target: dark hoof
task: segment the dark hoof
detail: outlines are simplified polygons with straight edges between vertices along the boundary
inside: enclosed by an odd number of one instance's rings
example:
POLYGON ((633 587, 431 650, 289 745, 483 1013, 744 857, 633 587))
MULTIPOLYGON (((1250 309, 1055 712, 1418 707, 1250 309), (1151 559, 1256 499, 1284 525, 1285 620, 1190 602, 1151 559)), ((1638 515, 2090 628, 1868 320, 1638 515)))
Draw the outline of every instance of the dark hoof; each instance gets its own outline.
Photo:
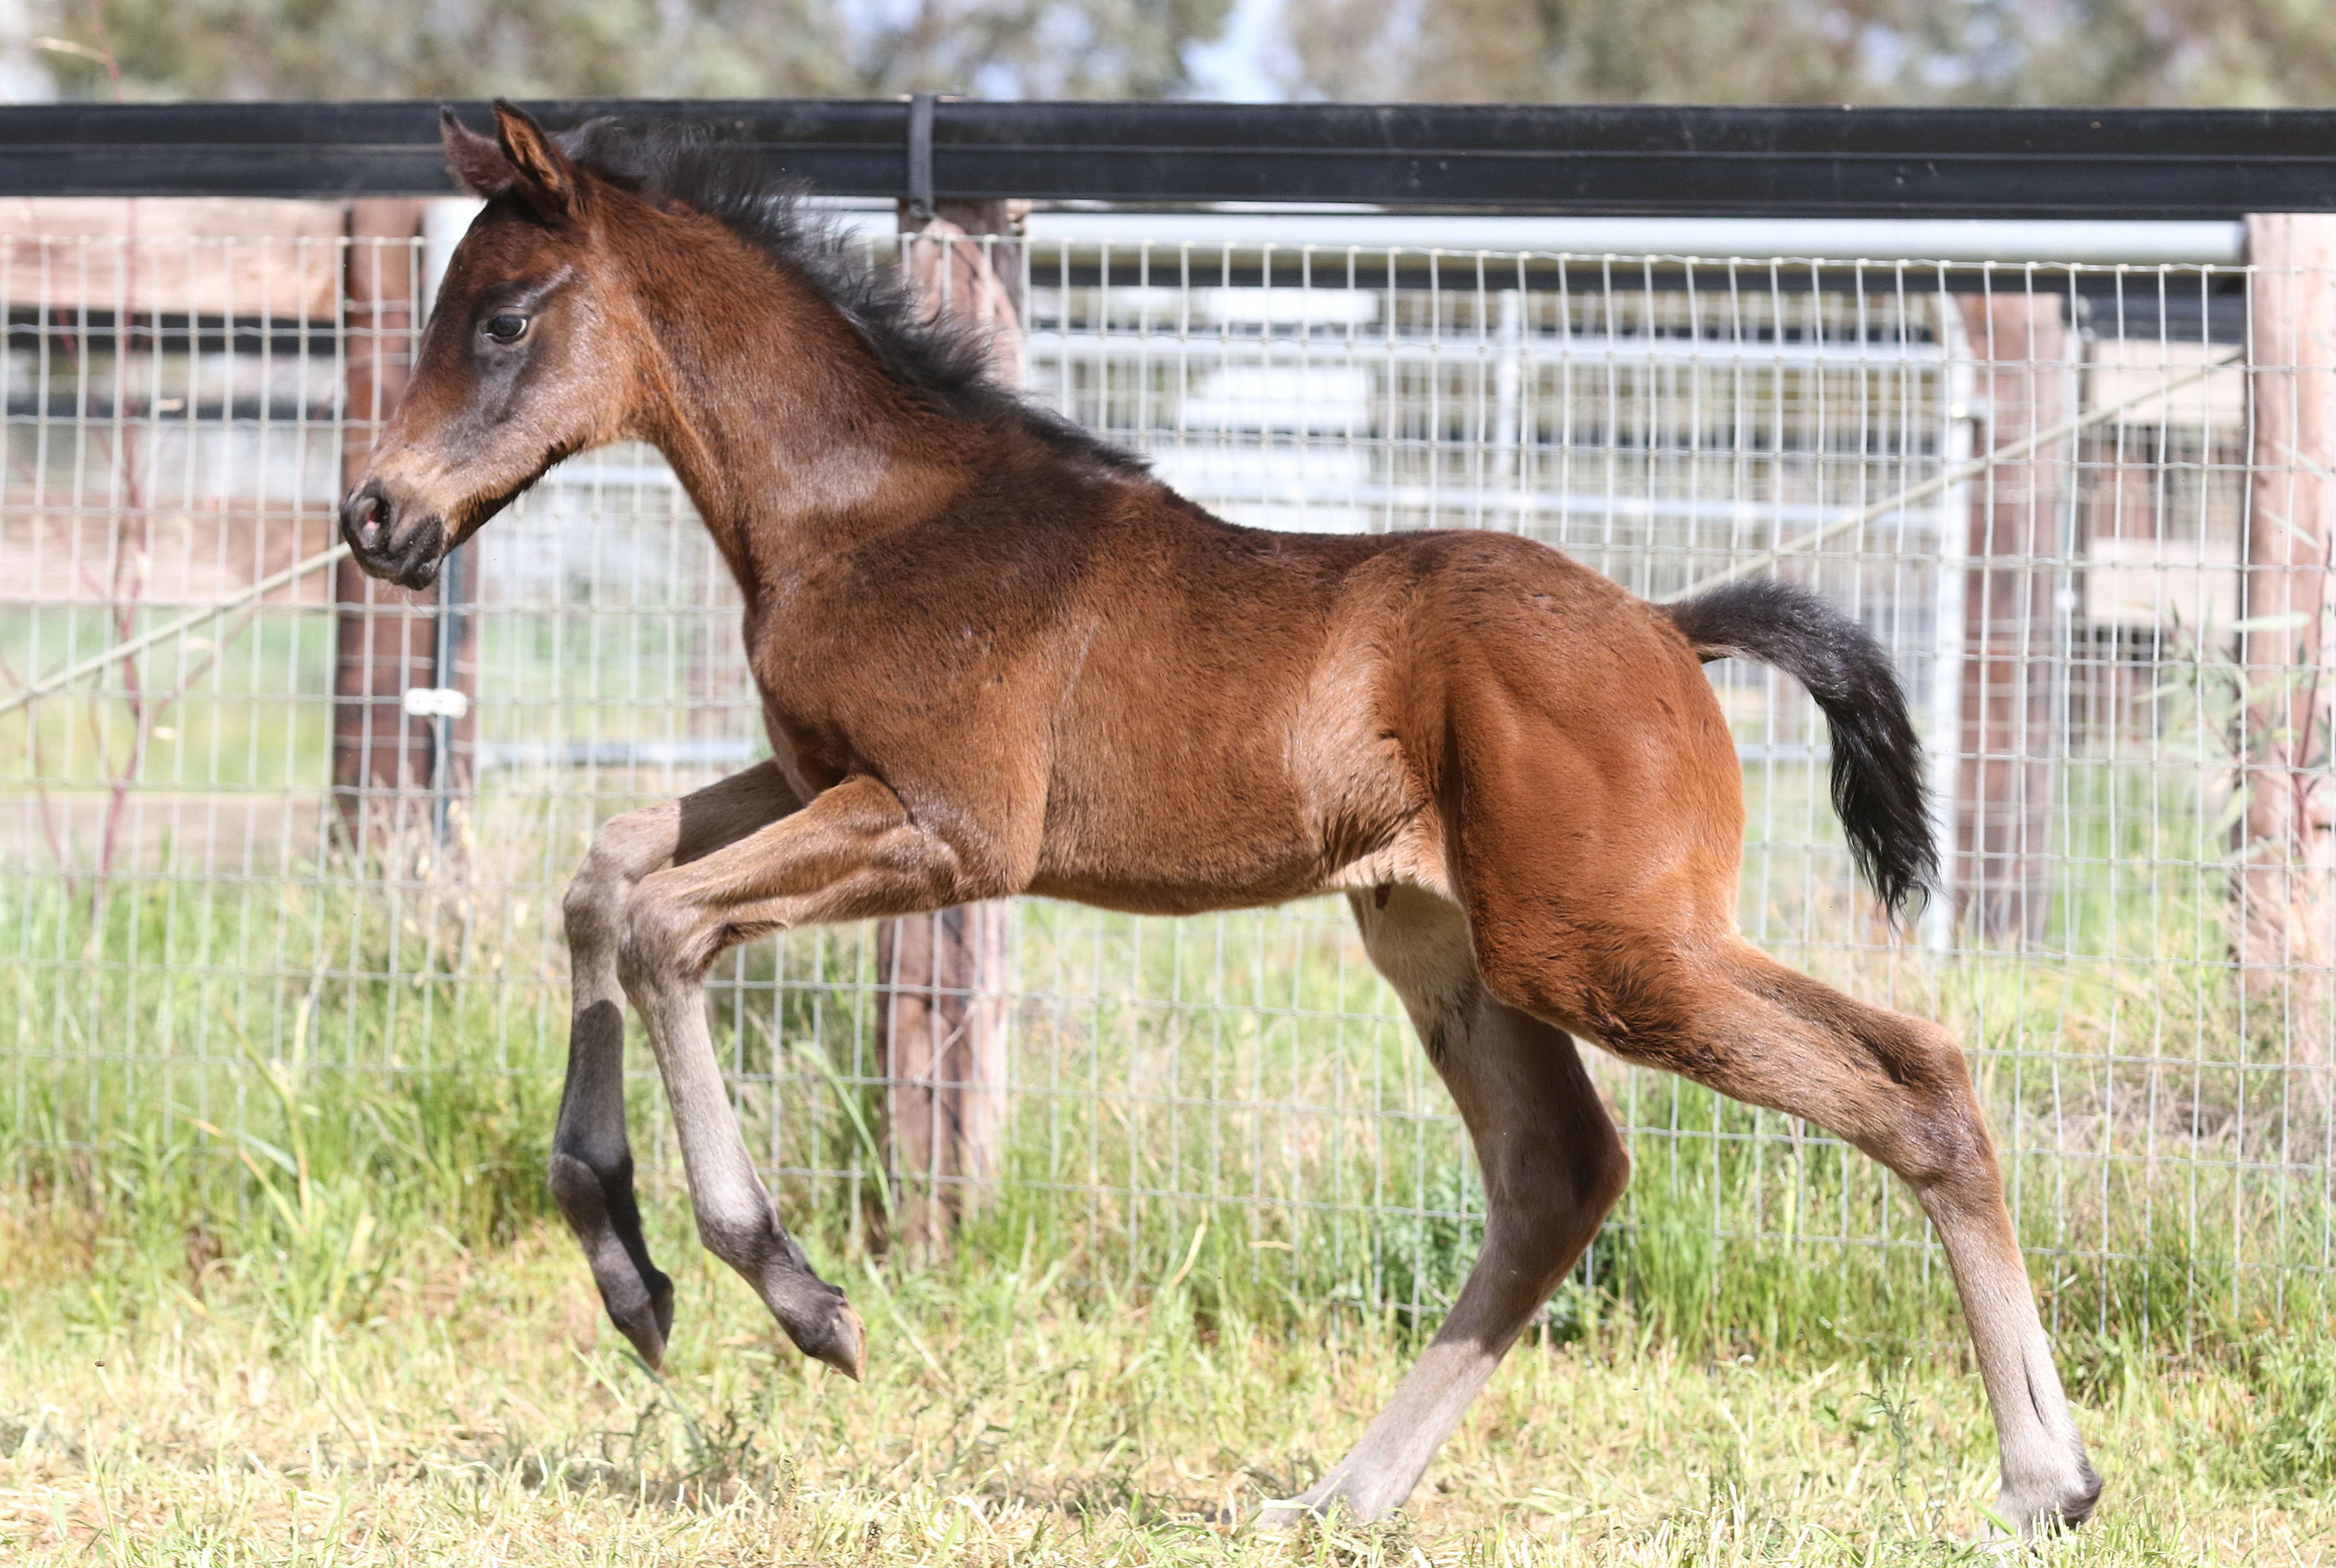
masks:
POLYGON ((839 1295, 826 1321, 800 1332, 789 1326, 790 1337, 805 1355, 831 1366, 856 1382, 863 1378, 866 1361, 866 1329, 858 1313, 839 1295))
POLYGON ((651 1271, 646 1300, 619 1304, 603 1296, 611 1320, 651 1369, 659 1369, 670 1338, 674 1315, 674 1297, 670 1280, 660 1271, 651 1271))
POLYGON ((550 1161, 549 1187, 584 1251, 611 1321, 653 1369, 659 1367, 671 1333, 674 1308, 671 1280, 648 1261, 633 1192, 630 1156, 622 1157, 601 1173, 574 1155, 556 1149, 550 1161))
POLYGON ((2046 1523, 2046 1534, 2055 1534, 2075 1529, 2088 1521, 2097 1509, 2105 1486, 2102 1479, 2088 1462, 2082 1467, 2078 1487, 2074 1495, 2064 1501, 2046 1523))

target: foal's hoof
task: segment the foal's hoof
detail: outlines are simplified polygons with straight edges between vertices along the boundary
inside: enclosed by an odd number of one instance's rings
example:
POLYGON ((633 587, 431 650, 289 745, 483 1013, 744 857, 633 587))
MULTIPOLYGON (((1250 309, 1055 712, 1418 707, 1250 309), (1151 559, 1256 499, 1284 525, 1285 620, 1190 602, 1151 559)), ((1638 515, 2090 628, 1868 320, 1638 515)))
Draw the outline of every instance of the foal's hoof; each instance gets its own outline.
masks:
POLYGON ((645 1323, 628 1324, 618 1323, 618 1327, 640 1358, 653 1372, 661 1370, 667 1338, 652 1325, 645 1323))
POLYGON ((661 1369, 663 1358, 670 1338, 674 1316, 674 1295, 670 1279, 653 1269, 646 1284, 646 1298, 626 1302, 621 1310, 604 1290, 603 1295, 611 1320, 652 1370, 661 1369))
POLYGON ((789 1333, 800 1349, 807 1356, 829 1365, 857 1382, 863 1378, 866 1359, 866 1330, 861 1316, 838 1294, 826 1321, 798 1331, 789 1324, 789 1333))
POLYGON ((1380 1476, 1339 1467, 1292 1498, 1278 1498, 1257 1512, 1257 1529, 1280 1536, 1319 1524, 1373 1524, 1399 1509, 1412 1491, 1407 1485, 1398 1491, 1380 1476))
POLYGON ((1397 1505, 1386 1504, 1372 1507, 1368 1498, 1358 1498, 1340 1477, 1326 1477, 1298 1497, 1265 1503, 1253 1524, 1261 1534, 1290 1534, 1335 1519, 1348 1524, 1368 1524, 1397 1505))
POLYGON ((1252 1520, 1253 1528, 1262 1534, 1286 1535, 1299 1532, 1309 1525, 1321 1522, 1322 1514, 1301 1500, 1291 1499, 1267 1504, 1252 1520))
POLYGON ((2021 1539, 2031 1540, 2064 1533, 2083 1524, 2096 1510, 2103 1490, 2103 1481, 2088 1462, 2080 1458, 2076 1475, 2041 1490, 2042 1495, 2017 1495, 2009 1487, 1999 1496, 1995 1516, 2002 1523, 2019 1531, 2021 1539))
POLYGON ((639 1281, 622 1281, 618 1289, 600 1288, 600 1304, 608 1307, 608 1318, 649 1366, 649 1373, 666 1366, 666 1346, 673 1336, 673 1282, 657 1269, 649 1269, 649 1276, 639 1281))

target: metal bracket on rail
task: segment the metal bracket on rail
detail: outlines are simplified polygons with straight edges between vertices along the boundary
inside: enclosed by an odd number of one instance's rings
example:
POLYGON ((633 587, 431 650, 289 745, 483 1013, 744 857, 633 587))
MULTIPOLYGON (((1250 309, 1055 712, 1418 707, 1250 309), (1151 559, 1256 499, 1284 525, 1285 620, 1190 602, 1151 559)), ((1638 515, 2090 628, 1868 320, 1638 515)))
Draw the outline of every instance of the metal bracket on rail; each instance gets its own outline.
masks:
POLYGON ((920 224, 929 222, 936 216, 932 161, 932 141, 934 113, 938 95, 932 93, 919 93, 910 95, 907 137, 907 198, 910 213, 920 224))

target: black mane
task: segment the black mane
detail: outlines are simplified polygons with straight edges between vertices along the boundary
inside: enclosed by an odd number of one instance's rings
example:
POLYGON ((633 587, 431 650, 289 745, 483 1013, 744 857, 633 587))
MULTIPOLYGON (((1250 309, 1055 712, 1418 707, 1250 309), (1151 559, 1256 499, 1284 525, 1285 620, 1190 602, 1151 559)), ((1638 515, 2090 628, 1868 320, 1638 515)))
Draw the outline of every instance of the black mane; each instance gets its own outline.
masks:
POLYGON ((787 269, 809 281, 856 329, 890 376, 956 416, 976 421, 1007 420, 1062 453, 1132 472, 1144 471, 1144 462, 1049 410, 1037 406, 993 378, 984 329, 953 320, 924 304, 897 267, 870 264, 857 243, 831 218, 804 205, 807 183, 772 179, 751 151, 710 140, 692 129, 639 123, 607 116, 588 122, 556 138, 568 157, 611 184, 648 197, 667 199, 717 219, 787 269))

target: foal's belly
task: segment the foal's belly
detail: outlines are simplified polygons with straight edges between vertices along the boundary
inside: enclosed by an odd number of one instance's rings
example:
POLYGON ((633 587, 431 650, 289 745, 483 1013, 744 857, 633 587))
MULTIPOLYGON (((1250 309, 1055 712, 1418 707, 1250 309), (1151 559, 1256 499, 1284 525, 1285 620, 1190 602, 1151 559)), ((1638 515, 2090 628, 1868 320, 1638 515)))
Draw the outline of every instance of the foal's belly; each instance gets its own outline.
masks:
POLYGON ((1133 913, 1177 915, 1276 904, 1319 890, 1323 883, 1319 856, 1309 853, 1301 840, 1271 845, 1210 838, 1195 823, 1193 835, 1184 842, 1114 845, 1112 853, 1046 854, 1030 885, 1030 892, 1133 913))
POLYGON ((1240 638, 1215 625, 1184 628, 1202 647, 1191 662, 1209 678, 1173 678, 1173 671, 1147 686, 1117 670, 1090 678, 1054 736, 1044 830, 1033 891, 1127 911, 1177 914, 1269 905, 1340 888, 1401 881, 1441 889, 1445 883, 1427 794, 1395 735, 1384 652, 1362 631, 1309 625, 1307 637, 1272 639, 1251 624, 1240 638))
POLYGON ((1433 813, 1400 808, 1362 812, 1309 802, 1280 822, 1261 824, 1251 815, 1198 809, 1189 801, 1183 811, 1166 810, 1098 835, 1050 813, 1049 833, 1030 892, 1127 912, 1175 915, 1268 906, 1325 892, 1401 883, 1451 896, 1433 813))

